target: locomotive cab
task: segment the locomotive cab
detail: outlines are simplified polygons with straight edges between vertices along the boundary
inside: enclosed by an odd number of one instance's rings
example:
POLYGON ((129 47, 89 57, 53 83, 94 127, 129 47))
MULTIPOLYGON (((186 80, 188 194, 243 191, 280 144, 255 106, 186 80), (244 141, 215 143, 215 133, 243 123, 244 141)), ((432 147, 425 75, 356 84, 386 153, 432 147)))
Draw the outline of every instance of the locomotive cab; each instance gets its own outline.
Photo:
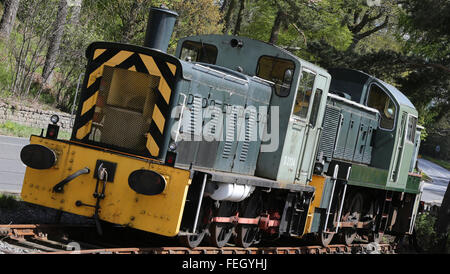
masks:
POLYGON ((399 189, 406 189, 409 174, 413 172, 410 161, 413 158, 416 144, 421 139, 416 136, 417 120, 418 112, 408 98, 393 86, 381 80, 360 71, 345 69, 329 69, 330 72, 333 77, 330 88, 330 92, 346 98, 359 104, 370 108, 378 112, 377 124, 373 128, 373 133, 370 141, 371 151, 371 158, 366 164, 380 170, 384 170, 383 175, 385 182, 380 184, 399 189))

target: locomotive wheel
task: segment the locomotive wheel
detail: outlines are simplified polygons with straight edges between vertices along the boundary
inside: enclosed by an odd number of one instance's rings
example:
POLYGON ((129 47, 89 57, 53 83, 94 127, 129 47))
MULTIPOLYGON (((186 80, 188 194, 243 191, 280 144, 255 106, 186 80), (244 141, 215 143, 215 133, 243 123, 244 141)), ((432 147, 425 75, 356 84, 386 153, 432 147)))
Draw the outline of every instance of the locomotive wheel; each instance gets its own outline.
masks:
POLYGON ((377 232, 369 232, 369 242, 380 243, 381 239, 382 239, 383 233, 377 232))
MULTIPOLYGON (((233 234, 234 225, 229 223, 212 223, 209 228, 210 234, 209 240, 212 245, 220 248, 225 246, 230 239, 233 234)), ((221 203, 215 215, 213 216, 220 217, 228 217, 232 216, 235 210, 233 206, 230 202, 226 202, 226 201, 221 203)))
POLYGON ((357 235, 357 234, 356 230, 352 229, 347 229, 343 231, 344 240, 345 244, 349 246, 352 244, 357 235))
POLYGON ((237 232, 236 243, 240 246, 246 248, 250 247, 253 244, 257 241, 259 233, 259 229, 257 226, 253 225, 240 225, 236 228, 237 232))
MULTIPOLYGON (((363 207, 363 198, 362 194, 358 193, 356 193, 353 197, 351 201, 350 206, 347 208, 346 213, 343 218, 344 221, 349 222, 357 223, 360 220, 363 207)), ((357 231, 353 228, 348 228, 350 229, 344 229, 343 234, 344 240, 346 245, 351 245, 357 235, 357 231)))
POLYGON ((201 232, 194 235, 184 235, 179 237, 180 244, 181 244, 184 246, 191 248, 191 249, 196 247, 200 245, 200 244, 204 238, 207 230, 206 229, 201 232))
MULTIPOLYGON (((259 234, 259 229, 258 225, 244 224, 238 224, 235 230, 237 234, 236 237, 236 245, 246 248, 257 242, 259 234)), ((259 195, 256 193, 250 197, 244 204, 241 208, 239 212, 241 217, 248 218, 257 218, 260 214, 260 207, 261 209, 259 195)))
POLYGON ((323 247, 327 247, 331 242, 333 238, 334 234, 335 233, 331 233, 321 232, 322 233, 318 233, 317 237, 319 242, 323 247))
POLYGON ((226 244, 230 239, 233 233, 233 226, 230 224, 217 223, 213 223, 210 227, 210 231, 211 235, 210 236, 210 240, 211 244, 219 248, 223 248, 226 244))
POLYGON ((211 205, 210 200, 205 200, 200 210, 199 215, 199 219, 197 223, 196 229, 197 233, 192 235, 185 235, 179 236, 179 240, 180 244, 189 248, 194 248, 200 245, 206 234, 207 234, 209 222, 210 219, 212 214, 211 209, 211 205))

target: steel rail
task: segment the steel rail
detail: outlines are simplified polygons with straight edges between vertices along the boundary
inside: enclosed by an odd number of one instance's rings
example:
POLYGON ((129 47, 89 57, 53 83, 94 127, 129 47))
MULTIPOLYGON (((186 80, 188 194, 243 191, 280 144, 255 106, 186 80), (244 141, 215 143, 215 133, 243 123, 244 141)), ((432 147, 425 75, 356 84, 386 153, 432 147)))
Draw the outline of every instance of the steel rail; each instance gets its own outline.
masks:
POLYGON ((54 239, 50 241, 47 238, 48 232, 61 231, 65 229, 82 228, 93 228, 93 225, 74 225, 52 224, 16 224, 12 225, 0 225, 0 239, 10 238, 21 244, 24 244, 37 250, 36 254, 228 254, 228 255, 241 254, 340 254, 373 253, 391 254, 395 253, 396 244, 378 244, 378 245, 362 243, 353 244, 349 246, 341 244, 330 245, 327 247, 317 245, 305 246, 267 247, 252 247, 246 248, 230 246, 221 248, 211 247, 199 247, 192 249, 184 247, 150 247, 110 248, 96 247, 99 245, 91 245, 91 249, 71 250, 67 250, 68 244, 54 239), (52 247, 46 246, 46 244, 52 247))

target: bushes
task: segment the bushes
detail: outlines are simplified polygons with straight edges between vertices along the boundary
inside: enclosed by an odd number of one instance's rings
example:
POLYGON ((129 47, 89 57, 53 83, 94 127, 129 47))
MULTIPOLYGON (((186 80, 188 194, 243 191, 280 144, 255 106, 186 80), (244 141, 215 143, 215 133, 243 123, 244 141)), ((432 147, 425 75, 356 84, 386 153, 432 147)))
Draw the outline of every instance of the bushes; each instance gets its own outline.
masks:
POLYGON ((440 253, 444 252, 448 254, 450 253, 450 238, 447 232, 447 235, 438 235, 434 229, 435 224, 437 218, 427 213, 424 213, 417 216, 415 227, 417 244, 421 251, 425 253, 440 253))

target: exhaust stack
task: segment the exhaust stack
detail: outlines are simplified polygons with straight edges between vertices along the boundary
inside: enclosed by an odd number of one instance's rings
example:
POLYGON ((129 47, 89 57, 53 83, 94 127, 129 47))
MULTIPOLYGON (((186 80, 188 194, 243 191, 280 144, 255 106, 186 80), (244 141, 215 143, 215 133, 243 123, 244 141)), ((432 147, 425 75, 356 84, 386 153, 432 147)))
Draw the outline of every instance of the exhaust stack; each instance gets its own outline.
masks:
POLYGON ((165 52, 167 52, 168 45, 173 32, 173 30, 178 14, 174 11, 168 10, 170 9, 152 7, 150 10, 149 18, 147 26, 145 39, 144 44, 145 47, 153 48, 165 52))

